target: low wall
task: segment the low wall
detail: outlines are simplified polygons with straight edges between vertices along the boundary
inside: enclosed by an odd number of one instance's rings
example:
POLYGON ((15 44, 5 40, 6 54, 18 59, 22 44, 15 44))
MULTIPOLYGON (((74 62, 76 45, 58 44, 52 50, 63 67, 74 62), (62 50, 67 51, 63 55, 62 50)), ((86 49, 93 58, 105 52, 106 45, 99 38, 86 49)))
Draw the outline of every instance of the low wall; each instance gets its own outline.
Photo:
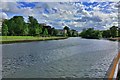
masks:
POLYGON ((113 62, 113 65, 109 74, 108 79, 108 80, 112 80, 117 78, 118 71, 120 67, 119 64, 120 66, 120 51, 117 56, 115 58, 113 62))

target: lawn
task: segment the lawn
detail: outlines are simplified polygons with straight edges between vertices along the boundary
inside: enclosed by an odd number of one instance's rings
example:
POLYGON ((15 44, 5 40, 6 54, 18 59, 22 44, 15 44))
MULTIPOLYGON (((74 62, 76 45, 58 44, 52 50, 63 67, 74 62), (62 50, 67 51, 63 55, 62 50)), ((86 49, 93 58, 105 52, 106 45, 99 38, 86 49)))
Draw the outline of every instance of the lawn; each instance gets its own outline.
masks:
POLYGON ((13 43, 20 42, 24 42, 37 41, 50 40, 64 39, 68 38, 66 37, 40 37, 26 36, 0 36, 0 43, 13 43))

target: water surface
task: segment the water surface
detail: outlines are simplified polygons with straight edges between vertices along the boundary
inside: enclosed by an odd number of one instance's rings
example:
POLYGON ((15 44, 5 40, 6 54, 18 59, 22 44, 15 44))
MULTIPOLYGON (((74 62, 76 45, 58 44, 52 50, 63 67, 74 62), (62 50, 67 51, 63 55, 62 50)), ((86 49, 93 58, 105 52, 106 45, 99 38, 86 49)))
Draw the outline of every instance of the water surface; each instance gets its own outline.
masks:
POLYGON ((105 40, 84 39, 78 37, 76 38, 70 38, 62 40, 43 41, 37 42, 21 43, 7 44, 3 44, 2 47, 3 53, 2 51, 3 61, 3 77, 8 78, 58 78, 63 77, 61 78, 67 77, 84 78, 89 77, 98 78, 102 78, 106 77, 106 72, 107 74, 108 69, 112 62, 115 56, 117 55, 118 51, 118 43, 116 42, 105 40))

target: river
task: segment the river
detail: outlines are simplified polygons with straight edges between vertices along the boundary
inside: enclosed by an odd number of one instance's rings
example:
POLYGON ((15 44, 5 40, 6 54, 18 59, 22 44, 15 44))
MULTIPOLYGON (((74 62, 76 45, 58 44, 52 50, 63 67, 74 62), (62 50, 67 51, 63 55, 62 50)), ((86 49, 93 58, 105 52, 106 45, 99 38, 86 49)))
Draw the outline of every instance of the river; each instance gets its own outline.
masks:
POLYGON ((88 77, 93 78, 103 78, 107 77, 106 74, 114 58, 118 53, 118 42, 111 41, 105 40, 85 39, 83 39, 79 37, 70 38, 62 40, 55 40, 45 41, 33 42, 23 43, 3 44, 2 47, 2 61, 3 71, 2 71, 4 79, 5 78, 63 78, 67 77, 84 78, 88 77))

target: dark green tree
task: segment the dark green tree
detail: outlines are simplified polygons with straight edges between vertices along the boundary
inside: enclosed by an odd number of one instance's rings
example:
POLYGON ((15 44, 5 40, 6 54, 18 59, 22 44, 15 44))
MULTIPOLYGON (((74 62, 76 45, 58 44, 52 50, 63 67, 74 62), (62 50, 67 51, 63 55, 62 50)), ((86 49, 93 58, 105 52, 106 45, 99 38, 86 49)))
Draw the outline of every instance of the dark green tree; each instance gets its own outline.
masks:
POLYGON ((102 36, 103 38, 107 38, 111 37, 111 35, 110 30, 106 30, 102 31, 102 36))
POLYGON ((116 26, 112 26, 110 29, 111 37, 113 37, 113 38, 117 36, 118 32, 117 34, 117 27, 116 26))
POLYGON ((27 36, 28 34, 29 36, 29 29, 28 24, 25 24, 24 26, 23 35, 27 36))
POLYGON ((30 29, 29 34, 35 36, 36 34, 37 33, 38 35, 38 30, 36 30, 36 27, 38 29, 38 23, 37 18, 36 20, 33 16, 29 16, 28 20, 29 26, 29 31, 30 29), (37 31, 37 32, 36 32, 36 31, 37 31))
POLYGON ((69 31, 70 30, 69 27, 65 26, 64 29, 65 30, 69 31))
POLYGON ((120 38, 120 28, 118 28, 118 35, 120 38))
POLYGON ((71 35, 70 30, 70 28, 66 26, 64 28, 62 28, 68 32, 63 35, 67 36, 70 36, 71 35))
POLYGON ((17 35, 23 35, 24 28, 24 24, 25 24, 23 16, 15 16, 10 20, 14 23, 11 23, 14 25, 12 25, 14 29, 14 34, 17 35))
POLYGON ((3 36, 7 36, 8 34, 8 26, 7 25, 3 23, 2 26, 2 34, 3 36))
POLYGON ((67 33, 69 37, 72 37, 72 31, 70 30, 68 30, 67 33))
POLYGON ((52 28, 51 36, 52 35, 53 36, 57 36, 58 32, 59 31, 54 28, 52 28))
POLYGON ((15 28, 16 24, 15 24, 14 20, 10 19, 9 21, 8 19, 8 26, 9 36, 15 36, 16 35, 15 32, 15 28))
POLYGON ((40 29, 38 25, 36 25, 35 31, 35 35, 40 35, 40 29))
POLYGON ((102 36, 101 32, 98 30, 94 30, 94 28, 87 28, 89 29, 85 29, 81 32, 80 36, 83 38, 98 39, 102 37, 102 36))

